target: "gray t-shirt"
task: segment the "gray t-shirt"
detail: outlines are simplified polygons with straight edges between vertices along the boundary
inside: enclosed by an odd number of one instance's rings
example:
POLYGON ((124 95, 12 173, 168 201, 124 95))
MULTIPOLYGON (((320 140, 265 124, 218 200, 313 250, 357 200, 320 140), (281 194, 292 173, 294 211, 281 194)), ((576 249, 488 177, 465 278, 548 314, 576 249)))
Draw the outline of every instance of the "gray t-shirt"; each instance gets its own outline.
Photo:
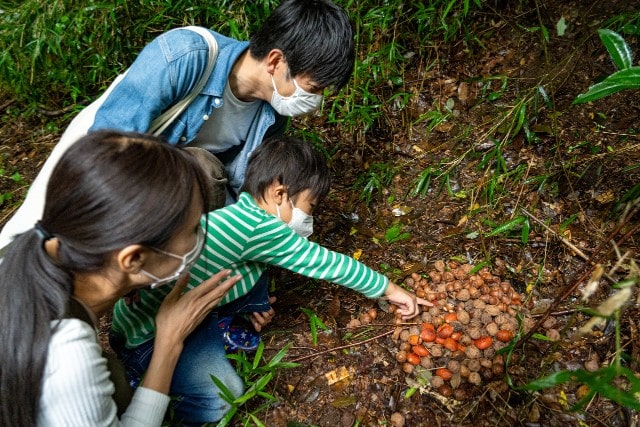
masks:
POLYGON ((190 145, 203 148, 213 153, 221 153, 235 146, 239 146, 245 142, 251 123, 256 115, 261 103, 260 100, 245 102, 238 99, 232 92, 228 82, 227 81, 223 94, 223 101, 222 106, 214 110, 211 117, 206 121, 190 145))

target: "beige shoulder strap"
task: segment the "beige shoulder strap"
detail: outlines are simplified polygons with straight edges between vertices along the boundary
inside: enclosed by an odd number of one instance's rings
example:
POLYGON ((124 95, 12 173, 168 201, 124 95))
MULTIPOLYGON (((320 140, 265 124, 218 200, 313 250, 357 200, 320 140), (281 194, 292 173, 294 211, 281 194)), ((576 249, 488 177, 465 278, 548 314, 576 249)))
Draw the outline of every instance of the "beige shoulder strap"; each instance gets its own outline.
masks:
POLYGON ((152 122, 149 132, 155 135, 160 135, 184 110, 195 98, 201 92, 210 76, 215 64, 218 52, 218 46, 216 41, 210 31, 202 27, 193 26, 183 27, 199 34, 206 40, 209 47, 208 63, 204 73, 192 91, 184 98, 179 101, 163 113, 152 122))

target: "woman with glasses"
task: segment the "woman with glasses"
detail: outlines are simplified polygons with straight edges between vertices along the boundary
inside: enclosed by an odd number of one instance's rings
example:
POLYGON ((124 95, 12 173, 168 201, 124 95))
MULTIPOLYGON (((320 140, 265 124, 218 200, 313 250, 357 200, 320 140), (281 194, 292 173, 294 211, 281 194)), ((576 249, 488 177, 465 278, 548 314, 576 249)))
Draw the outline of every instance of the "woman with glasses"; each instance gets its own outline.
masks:
MULTIPOLYGON (((237 281, 238 277, 228 278, 230 271, 223 271, 211 277, 205 285, 183 294, 188 278, 183 275, 199 257, 203 244, 200 218, 208 203, 207 178, 195 159, 189 152, 142 134, 101 131, 87 135, 68 150, 54 169, 48 185, 43 216, 34 227, 14 238, 0 266, 0 426, 110 426, 114 425, 161 426, 169 400, 168 393, 175 367, 185 340, 237 281), (97 317, 111 309, 118 299, 132 295, 139 289, 166 284, 177 279, 177 283, 164 301, 155 319, 157 331, 151 364, 140 386, 133 394, 120 364, 104 353, 97 334, 97 317)), ((241 392, 242 380, 232 375, 223 379, 236 394, 241 392)))

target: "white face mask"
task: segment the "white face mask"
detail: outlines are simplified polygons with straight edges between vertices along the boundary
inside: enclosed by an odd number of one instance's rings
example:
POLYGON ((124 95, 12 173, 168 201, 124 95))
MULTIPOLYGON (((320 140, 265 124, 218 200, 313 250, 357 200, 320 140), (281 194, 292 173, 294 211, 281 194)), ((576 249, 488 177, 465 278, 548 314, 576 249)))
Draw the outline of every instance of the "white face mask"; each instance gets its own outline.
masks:
POLYGON ((271 101, 271 105, 280 115, 293 117, 311 113, 317 110, 320 106, 323 100, 323 95, 318 94, 314 94, 307 92, 300 87, 295 79, 292 79, 295 86, 295 90, 293 94, 286 97, 279 94, 276 87, 273 75, 271 77, 274 90, 271 101))
POLYGON ((140 270, 142 274, 154 280, 155 281, 148 285, 153 289, 177 279, 184 273, 190 270, 198 259, 203 249, 205 240, 203 231, 201 227, 198 227, 198 231, 196 233, 196 243, 193 249, 186 254, 181 256, 155 248, 151 248, 157 252, 181 260, 182 262, 179 268, 172 274, 163 278, 159 278, 143 269, 140 270))
MULTIPOLYGON (((291 220, 287 223, 288 227, 292 229, 295 233, 304 238, 308 238, 313 232, 313 216, 307 214, 302 210, 295 207, 292 201, 290 201, 292 208, 292 215, 291 220)), ((279 207, 276 203, 276 209, 278 218, 281 218, 280 213, 279 207)))

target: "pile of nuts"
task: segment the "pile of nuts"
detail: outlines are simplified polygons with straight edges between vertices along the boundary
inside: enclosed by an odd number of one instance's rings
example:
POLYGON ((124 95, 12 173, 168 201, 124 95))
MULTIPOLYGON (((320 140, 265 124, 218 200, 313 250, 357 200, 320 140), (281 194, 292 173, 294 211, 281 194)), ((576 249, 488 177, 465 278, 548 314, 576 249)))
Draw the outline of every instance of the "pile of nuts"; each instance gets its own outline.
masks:
MULTIPOLYGON (((415 273, 405 279, 405 285, 413 289, 417 296, 431 302, 433 307, 426 307, 415 325, 403 325, 398 313, 396 319, 397 327, 391 337, 399 344, 396 359, 407 374, 412 374, 418 365, 431 372, 430 385, 443 396, 463 400, 470 396, 470 390, 486 381, 502 378, 505 369, 504 356, 495 353, 508 344, 518 329, 517 312, 524 315, 521 296, 512 288, 511 284, 493 275, 486 267, 470 275, 474 265, 453 262, 435 261, 433 269, 422 275, 415 273)), ((522 325, 526 330, 527 322, 522 325)))

